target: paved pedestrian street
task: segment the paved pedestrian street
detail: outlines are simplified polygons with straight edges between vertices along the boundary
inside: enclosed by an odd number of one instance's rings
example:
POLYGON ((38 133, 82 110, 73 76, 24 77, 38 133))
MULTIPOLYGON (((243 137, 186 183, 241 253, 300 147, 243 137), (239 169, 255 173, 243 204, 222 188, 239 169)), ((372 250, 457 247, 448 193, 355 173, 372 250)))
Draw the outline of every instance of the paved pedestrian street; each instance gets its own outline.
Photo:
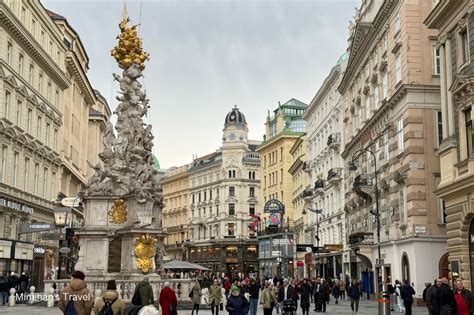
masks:
MULTIPOLYGON (((53 308, 47 308, 43 306, 32 306, 19 305, 12 307, 0 306, 0 314, 5 315, 49 315, 47 314, 58 315, 62 314, 57 307, 53 308)), ((350 308, 350 304, 348 301, 344 301, 336 305, 332 303, 328 305, 326 314, 334 315, 339 314, 352 314, 350 308)), ((374 315, 378 314, 376 301, 361 301, 360 304, 359 315, 374 315)), ((427 311, 425 307, 413 307, 413 314, 427 314, 427 311)), ((178 314, 183 315, 187 315, 191 314, 191 310, 178 310, 178 314)), ((199 312, 200 315, 211 315, 211 311, 208 309, 204 309, 199 312)), ((259 306, 258 315, 263 315, 263 310, 259 306)), ((313 304, 309 314, 320 314, 313 311, 313 304)), ((297 315, 302 315, 301 309, 298 309, 297 315)), ((219 313, 223 315, 229 314, 225 311, 219 313)), ((398 313, 392 312, 392 314, 402 314, 398 313)), ((273 315, 277 314, 274 310, 273 315)))

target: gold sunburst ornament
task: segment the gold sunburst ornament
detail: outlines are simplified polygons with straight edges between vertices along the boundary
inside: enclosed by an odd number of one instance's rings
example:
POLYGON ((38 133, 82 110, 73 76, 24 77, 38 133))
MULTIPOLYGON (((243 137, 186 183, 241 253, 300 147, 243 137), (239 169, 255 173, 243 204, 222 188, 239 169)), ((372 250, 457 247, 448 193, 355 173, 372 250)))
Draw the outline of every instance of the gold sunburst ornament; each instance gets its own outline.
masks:
POLYGON ((127 25, 130 20, 126 12, 126 8, 124 3, 123 15, 122 19, 119 24, 119 26, 121 33, 117 36, 118 44, 111 50, 111 54, 115 59, 119 65, 119 67, 123 69, 127 69, 133 64, 139 65, 140 69, 144 70, 145 67, 144 62, 149 59, 149 53, 143 51, 142 44, 142 40, 138 36, 136 28, 138 25, 130 26, 127 25))
POLYGON ((152 237, 148 234, 138 237, 136 240, 134 252, 136 257, 136 267, 146 273, 150 272, 148 271, 153 268, 153 259, 156 253, 156 246, 157 240, 152 237))
POLYGON ((127 221, 127 210, 125 206, 125 201, 122 199, 117 199, 111 209, 110 209, 108 213, 109 217, 109 222, 115 224, 121 224, 127 221))

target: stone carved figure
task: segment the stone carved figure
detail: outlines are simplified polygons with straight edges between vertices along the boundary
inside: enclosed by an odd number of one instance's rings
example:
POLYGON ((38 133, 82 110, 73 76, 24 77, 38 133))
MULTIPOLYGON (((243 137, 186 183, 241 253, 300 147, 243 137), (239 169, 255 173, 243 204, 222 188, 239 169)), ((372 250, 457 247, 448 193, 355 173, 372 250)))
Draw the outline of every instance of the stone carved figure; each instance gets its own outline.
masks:
POLYGON ((148 112, 149 101, 146 97, 146 93, 138 80, 143 76, 144 63, 149 57, 148 53, 144 52, 134 26, 127 26, 128 17, 120 22, 121 33, 118 37, 119 41, 118 45, 113 49, 112 54, 123 70, 122 75, 113 74, 114 80, 118 82, 120 90, 116 98, 120 102, 114 112, 117 116, 117 122, 115 126, 116 134, 115 136, 112 124, 108 122, 104 136, 104 151, 100 153, 99 157, 103 163, 104 169, 100 165, 92 166, 96 173, 90 180, 85 191, 86 196, 122 196, 133 195, 140 202, 159 200, 161 194, 158 190, 157 173, 151 166, 153 142, 152 127, 144 123, 143 118, 148 112))

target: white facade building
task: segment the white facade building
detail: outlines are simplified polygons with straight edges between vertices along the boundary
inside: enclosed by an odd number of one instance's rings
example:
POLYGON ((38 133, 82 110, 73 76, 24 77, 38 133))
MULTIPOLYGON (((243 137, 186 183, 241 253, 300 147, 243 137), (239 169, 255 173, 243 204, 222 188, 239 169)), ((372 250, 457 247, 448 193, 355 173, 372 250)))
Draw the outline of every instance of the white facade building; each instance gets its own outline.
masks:
POLYGON ((188 257, 191 261, 209 267, 214 273, 240 276, 252 274, 258 271, 258 247, 256 234, 251 231, 248 226, 253 220, 250 215, 255 214, 259 206, 260 182, 259 176, 260 160, 259 154, 254 151, 259 142, 248 141, 248 130, 245 116, 235 107, 226 117, 224 129, 223 142, 221 149, 213 153, 195 160, 188 171, 190 183, 189 194, 190 203, 189 220, 189 240, 186 244, 189 250, 188 257))
POLYGON ((347 55, 345 53, 333 68, 307 109, 303 117, 307 122, 307 138, 308 166, 306 170, 310 176, 310 185, 309 189, 312 193, 311 197, 306 197, 308 212, 310 217, 306 242, 312 243, 319 247, 324 247, 324 252, 315 254, 316 274, 329 278, 339 278, 344 273, 342 252, 346 241, 344 211, 343 160, 340 155, 341 137, 343 128, 340 95, 337 88, 346 64, 347 55), (311 212, 309 209, 316 210, 321 213, 311 212))

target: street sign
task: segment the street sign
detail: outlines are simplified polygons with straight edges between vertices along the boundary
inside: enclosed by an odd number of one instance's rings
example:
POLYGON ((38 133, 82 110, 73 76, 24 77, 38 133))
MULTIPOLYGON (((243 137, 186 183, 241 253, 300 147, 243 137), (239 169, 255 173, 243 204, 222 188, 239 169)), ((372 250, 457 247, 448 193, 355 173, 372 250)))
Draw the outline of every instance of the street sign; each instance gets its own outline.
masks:
POLYGON ((312 249, 313 245, 311 244, 297 244, 296 247, 296 251, 299 252, 312 252, 312 249), (308 249, 309 247, 309 251, 308 249))
POLYGON ((81 202, 81 198, 76 196, 72 196, 74 197, 68 197, 64 198, 61 200, 61 204, 65 207, 75 207, 79 206, 80 202, 81 202))
POLYGON ((32 233, 35 232, 51 230, 55 229, 55 227, 50 223, 20 223, 19 228, 19 230, 18 234, 32 233))
POLYGON ((276 245, 287 245, 291 244, 290 240, 288 239, 273 239, 273 244, 276 245))
POLYGON ((325 252, 324 247, 318 247, 314 246, 312 247, 313 253, 324 252, 324 250, 325 252))
POLYGON ((56 233, 43 233, 41 234, 40 235, 40 239, 45 240, 63 240, 65 239, 65 235, 64 234, 56 233))
POLYGON ((65 254, 70 252, 71 250, 70 248, 66 247, 61 247, 59 250, 59 252, 65 254))
POLYGON ((280 256, 280 251, 272 251, 272 256, 280 256))

